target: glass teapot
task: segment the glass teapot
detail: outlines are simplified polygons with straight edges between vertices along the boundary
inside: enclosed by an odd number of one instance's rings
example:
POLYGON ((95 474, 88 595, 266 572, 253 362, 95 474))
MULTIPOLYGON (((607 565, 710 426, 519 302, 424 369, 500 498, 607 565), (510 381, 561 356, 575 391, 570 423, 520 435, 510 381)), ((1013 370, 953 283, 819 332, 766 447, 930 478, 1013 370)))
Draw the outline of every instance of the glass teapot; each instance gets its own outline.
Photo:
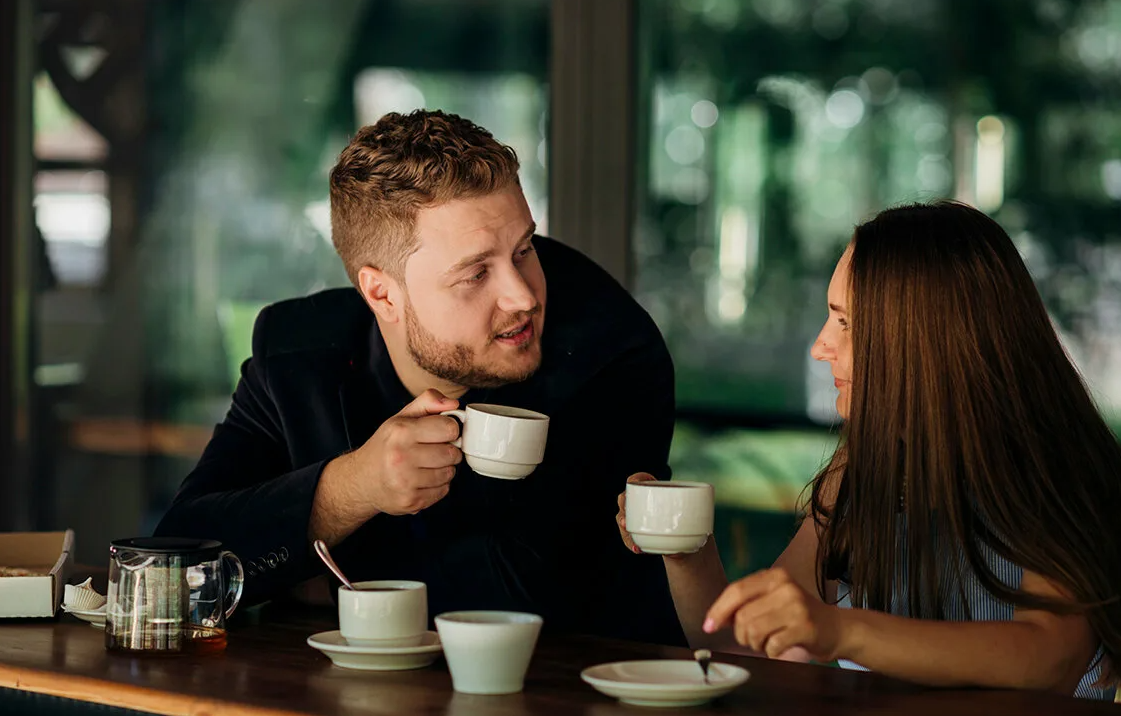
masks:
POLYGON ((151 537, 115 540, 111 542, 105 633, 107 650, 132 653, 179 653, 202 654, 223 651, 226 645, 226 620, 234 611, 241 597, 244 575, 240 560, 216 541, 184 538, 151 537))

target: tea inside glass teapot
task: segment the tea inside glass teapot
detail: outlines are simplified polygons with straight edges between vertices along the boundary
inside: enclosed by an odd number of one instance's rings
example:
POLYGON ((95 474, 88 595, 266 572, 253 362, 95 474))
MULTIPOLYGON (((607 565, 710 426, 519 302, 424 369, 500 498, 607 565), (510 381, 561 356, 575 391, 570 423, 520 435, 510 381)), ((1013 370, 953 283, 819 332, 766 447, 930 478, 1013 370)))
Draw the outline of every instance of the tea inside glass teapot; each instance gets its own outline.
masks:
POLYGON ((111 651, 137 653, 187 653, 200 654, 220 652, 226 647, 226 620, 234 611, 241 597, 244 575, 240 560, 215 540, 160 537, 145 537, 111 541, 106 616, 106 648, 111 651))

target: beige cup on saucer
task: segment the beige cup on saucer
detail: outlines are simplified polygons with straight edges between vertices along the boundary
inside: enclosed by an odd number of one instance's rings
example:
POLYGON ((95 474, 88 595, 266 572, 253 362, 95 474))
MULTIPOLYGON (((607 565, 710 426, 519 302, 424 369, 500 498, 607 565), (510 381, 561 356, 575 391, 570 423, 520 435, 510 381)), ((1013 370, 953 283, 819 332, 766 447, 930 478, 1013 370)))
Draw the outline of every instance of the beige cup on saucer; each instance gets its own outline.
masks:
POLYGON ((501 479, 521 479, 529 475, 543 459, 549 423, 549 416, 532 410, 498 405, 472 403, 463 410, 447 411, 441 414, 455 417, 461 424, 461 436, 451 443, 461 449, 469 466, 478 474, 501 479))
POLYGON ((348 645, 378 648, 412 647, 421 643, 427 632, 428 621, 426 585, 422 582, 399 580, 380 580, 354 583, 356 590, 338 587, 339 630, 348 645))
POLYGON ((693 553, 702 548, 713 531, 714 517, 714 491, 711 485, 700 482, 649 481, 626 484, 626 528, 635 543, 644 553, 657 554, 693 553))
POLYGON ((435 618, 436 626, 452 678, 454 691, 471 694, 508 694, 522 691, 525 677, 543 621, 541 616, 525 613, 501 611, 464 611, 443 613, 435 618))

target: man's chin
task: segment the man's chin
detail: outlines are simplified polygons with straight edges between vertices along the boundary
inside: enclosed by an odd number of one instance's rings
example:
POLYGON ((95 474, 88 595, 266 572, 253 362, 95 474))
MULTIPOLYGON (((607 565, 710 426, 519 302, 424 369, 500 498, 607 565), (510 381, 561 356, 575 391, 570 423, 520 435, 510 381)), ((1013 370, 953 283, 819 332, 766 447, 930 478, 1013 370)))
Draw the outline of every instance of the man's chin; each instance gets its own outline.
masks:
POLYGON ((538 370, 541 362, 539 357, 533 360, 524 360, 519 362, 505 361, 498 365, 494 363, 483 365, 476 364, 475 370, 462 374, 454 381, 468 388, 485 389, 495 388, 522 382, 532 377, 538 370))
POLYGON ((502 380, 503 384, 510 384, 523 382, 529 379, 539 370, 541 363, 540 353, 528 361, 529 356, 525 356, 526 360, 522 361, 518 364, 504 366, 502 370, 492 373, 498 378, 502 380))
POLYGON ((539 370, 541 362, 539 358, 536 361, 528 362, 521 367, 513 368, 503 373, 509 383, 515 383, 522 382, 529 379, 539 370))

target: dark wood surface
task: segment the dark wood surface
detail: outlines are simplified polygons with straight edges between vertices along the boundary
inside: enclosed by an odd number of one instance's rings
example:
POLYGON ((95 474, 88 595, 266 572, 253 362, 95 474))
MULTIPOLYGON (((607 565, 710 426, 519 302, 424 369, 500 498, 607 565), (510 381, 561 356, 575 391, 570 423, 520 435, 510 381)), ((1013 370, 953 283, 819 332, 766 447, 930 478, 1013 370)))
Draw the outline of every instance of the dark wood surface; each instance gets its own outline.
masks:
MULTIPOLYGON (((337 626, 321 614, 315 618, 274 620, 259 615, 232 628, 227 653, 214 657, 126 657, 105 652, 103 633, 65 614, 54 621, 0 623, 0 687, 15 688, 160 713, 202 716, 305 714, 439 714, 445 716, 556 714, 627 715, 664 713, 668 710, 627 707, 593 690, 578 677, 583 667, 619 660, 690 657, 688 650, 584 637, 542 636, 530 667, 524 693, 507 696, 474 696, 454 693, 445 662, 441 659, 427 669, 399 672, 361 672, 334 667, 326 656, 306 645, 306 636, 337 626)), ((972 690, 930 690, 868 673, 718 654, 716 660, 740 664, 752 672, 749 681, 727 696, 706 706, 681 710, 694 714, 839 714, 869 713, 930 715, 1119 713, 1112 704, 1093 703, 1050 694, 972 690)))

